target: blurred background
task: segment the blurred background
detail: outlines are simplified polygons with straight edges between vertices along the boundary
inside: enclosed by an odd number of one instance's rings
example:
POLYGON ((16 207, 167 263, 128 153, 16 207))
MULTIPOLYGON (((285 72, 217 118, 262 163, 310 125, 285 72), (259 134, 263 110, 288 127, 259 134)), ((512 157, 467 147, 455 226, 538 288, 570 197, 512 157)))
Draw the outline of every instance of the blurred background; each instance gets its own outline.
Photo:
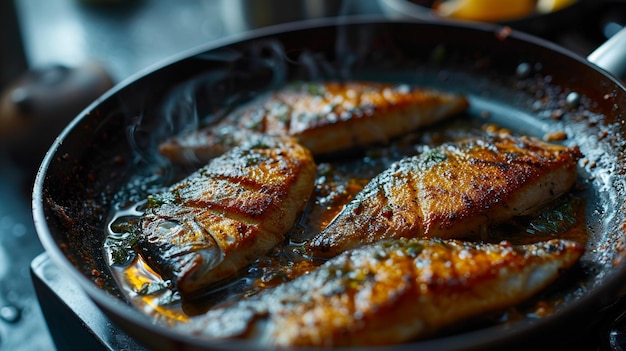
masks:
MULTIPOLYGON (((138 347, 120 333, 71 287, 59 286, 54 268, 45 258, 33 227, 30 210, 30 190, 39 163, 55 137, 77 114, 114 85, 129 80, 163 60, 209 42, 264 26, 310 18, 361 15, 379 15, 396 18, 436 18, 446 20, 460 20, 434 11, 440 1, 376 0, 29 0, 0 0, 0 350, 58 350, 90 345, 102 349, 134 349, 138 347), (63 331, 48 327, 44 317, 63 320, 63 331), (36 295, 33 282, 49 294, 36 295), (77 340, 69 345, 60 333, 72 334, 67 338, 77 340), (52 300, 62 294, 62 304, 54 304, 52 300), (73 328, 88 332, 80 336, 73 328)), ((584 57, 626 23, 625 1, 549 0, 547 8, 528 7, 516 17, 496 18, 497 21, 548 39, 584 57), (567 1, 561 9, 558 1, 567 1)), ((469 1, 448 1, 457 7, 469 1)), ((536 0, 518 0, 532 3, 536 0)))

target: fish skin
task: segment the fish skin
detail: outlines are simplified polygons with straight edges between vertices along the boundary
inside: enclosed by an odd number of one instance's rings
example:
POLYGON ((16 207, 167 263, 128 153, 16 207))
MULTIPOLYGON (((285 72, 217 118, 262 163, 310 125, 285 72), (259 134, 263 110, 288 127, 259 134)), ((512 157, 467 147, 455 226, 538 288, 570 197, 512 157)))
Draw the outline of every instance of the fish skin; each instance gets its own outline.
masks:
POLYGON ((400 160, 371 180, 328 225, 308 242, 306 248, 311 256, 323 258, 332 257, 346 250, 379 240, 403 237, 423 237, 462 238, 478 232, 486 226, 518 216, 528 214, 569 191, 576 181, 577 171, 577 160, 582 156, 578 148, 551 144, 530 137, 517 137, 504 133, 494 133, 481 138, 469 139, 461 142, 444 144, 416 156, 400 160))
POLYGON ((204 315, 192 318, 190 322, 176 327, 202 338, 213 339, 241 338, 268 347, 344 347, 390 345, 432 337, 443 328, 449 328, 484 314, 505 309, 527 300, 558 279, 562 272, 572 267, 584 252, 584 246, 573 241, 557 239, 526 245, 513 245, 506 241, 499 243, 478 243, 453 239, 429 238, 385 240, 348 251, 328 261, 316 269, 278 287, 262 291, 250 298, 217 306, 204 315))
POLYGON ((219 281, 228 278, 284 240, 285 236, 292 227, 303 210, 313 191, 316 165, 309 151, 290 138, 276 138, 257 135, 245 144, 229 151, 163 192, 152 196, 140 224, 141 230, 136 247, 151 267, 166 279, 170 279, 183 296, 190 296, 219 281))
POLYGON ((424 126, 431 125, 466 110, 470 104, 464 96, 425 88, 399 84, 360 81, 293 83, 280 90, 263 96, 229 114, 221 121, 191 133, 172 138, 161 144, 159 149, 161 153, 178 163, 193 162, 206 162, 245 140, 250 132, 293 137, 317 156, 347 149, 354 149, 376 143, 384 143, 395 137, 424 126))

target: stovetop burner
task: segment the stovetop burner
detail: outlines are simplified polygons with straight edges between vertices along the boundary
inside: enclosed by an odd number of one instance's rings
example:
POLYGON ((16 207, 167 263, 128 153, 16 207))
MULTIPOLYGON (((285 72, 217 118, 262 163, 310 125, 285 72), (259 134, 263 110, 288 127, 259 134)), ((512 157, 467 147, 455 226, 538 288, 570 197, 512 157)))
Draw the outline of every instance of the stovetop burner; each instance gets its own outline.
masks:
POLYGON ((140 351, 148 350, 111 322, 75 282, 70 279, 54 264, 46 253, 42 253, 31 262, 31 274, 37 296, 41 304, 41 309, 46 320, 50 332, 58 351, 82 350, 105 351, 129 350, 140 351))

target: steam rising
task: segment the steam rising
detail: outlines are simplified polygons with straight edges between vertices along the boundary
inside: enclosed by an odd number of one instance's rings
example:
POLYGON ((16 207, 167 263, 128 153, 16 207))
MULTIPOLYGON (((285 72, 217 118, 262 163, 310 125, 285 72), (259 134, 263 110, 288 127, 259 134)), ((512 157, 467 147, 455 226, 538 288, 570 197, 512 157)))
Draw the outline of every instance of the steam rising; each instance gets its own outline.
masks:
MULTIPOLYGON (((192 132, 202 126, 217 122, 234 109, 269 90, 279 88, 291 79, 307 80, 338 79, 348 77, 359 53, 351 49, 349 43, 355 43, 354 36, 344 31, 337 42, 337 54, 339 58, 336 62, 331 62, 324 54, 306 50, 298 53, 296 57, 290 57, 281 42, 275 39, 268 39, 254 42, 243 50, 227 49, 212 51, 199 55, 194 58, 206 62, 208 70, 173 88, 166 97, 159 111, 161 122, 151 134, 154 139, 151 150, 156 150, 159 142, 170 136, 192 132)), ((139 144, 134 140, 143 118, 137 118, 128 127, 129 143, 135 147, 139 144)), ((357 37, 356 46, 366 50, 367 46, 357 37)), ((143 157, 149 159, 157 158, 164 162, 163 157, 158 154, 143 157)))
POLYGON ((161 140, 165 137, 192 132, 202 126, 217 122, 242 103, 250 100, 264 91, 284 84, 287 80, 287 61, 285 51, 281 43, 276 40, 264 40, 251 46, 249 53, 227 49, 207 52, 195 58, 206 62, 209 71, 198 75, 171 90, 165 100, 160 111, 162 122, 155 134, 156 138, 161 140))
MULTIPOLYGON (((180 165, 176 170, 169 159, 159 153, 159 144, 172 136, 191 133, 201 127, 218 122, 236 108, 262 94, 281 87, 290 81, 299 80, 311 81, 328 80, 343 80, 351 77, 362 59, 371 55, 372 38, 376 36, 375 27, 338 26, 334 36, 333 51, 316 51, 314 42, 310 47, 305 43, 296 51, 287 51, 282 41, 277 38, 267 37, 208 51, 174 64, 188 65, 198 73, 173 87, 160 87, 167 93, 157 100, 157 106, 145 106, 148 102, 142 101, 139 106, 141 112, 127 119, 126 136, 137 164, 149 165, 152 173, 162 185, 170 183, 181 175, 180 165)), ((189 173, 197 168, 191 164, 182 173, 189 173)), ((333 38, 319 38, 325 42, 333 38)))

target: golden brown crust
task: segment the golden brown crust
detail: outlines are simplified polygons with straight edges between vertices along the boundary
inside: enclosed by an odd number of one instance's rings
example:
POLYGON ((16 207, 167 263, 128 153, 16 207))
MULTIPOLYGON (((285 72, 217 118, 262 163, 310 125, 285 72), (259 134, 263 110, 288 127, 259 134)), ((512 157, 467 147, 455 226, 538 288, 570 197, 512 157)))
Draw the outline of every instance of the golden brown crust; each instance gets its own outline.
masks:
POLYGON ((237 303, 215 308, 206 315, 193 320, 191 325, 182 326, 209 337, 254 337, 272 346, 290 347, 299 346, 333 347, 390 345, 430 336, 436 331, 463 321, 470 317, 501 309, 524 301, 554 281, 562 270, 569 268, 578 261, 584 250, 583 246, 572 241, 557 240, 527 245, 514 246, 505 242, 498 244, 483 244, 441 239, 400 239, 392 241, 383 241, 347 252, 327 262, 316 270, 293 281, 237 303))
POLYGON ((339 150, 361 147, 374 143, 380 143, 420 127, 430 125, 467 109, 468 103, 464 96, 406 85, 369 82, 314 82, 310 83, 296 83, 254 101, 249 105, 235 111, 219 123, 190 134, 174 138, 161 145, 160 152, 178 162, 185 162, 187 157, 201 161, 205 161, 244 141, 250 132, 294 137, 315 155, 328 153, 339 150))
POLYGON ((578 149, 550 144, 526 137, 517 138, 506 135, 492 135, 488 137, 459 143, 446 144, 417 156, 397 162, 370 182, 327 227, 310 241, 308 248, 313 256, 332 257, 345 250, 383 239, 420 236, 454 238, 464 237, 476 232, 483 226, 502 221, 517 215, 523 215, 569 191, 576 179, 576 164, 581 155, 578 149))
POLYGON ((192 293, 219 280, 226 278, 254 260, 282 241, 303 209, 312 192, 315 173, 315 164, 309 151, 291 139, 260 136, 250 145, 233 149, 161 194, 154 195, 149 201, 150 205, 142 219, 142 230, 138 244, 147 261, 159 272, 173 281, 183 294, 192 293))

